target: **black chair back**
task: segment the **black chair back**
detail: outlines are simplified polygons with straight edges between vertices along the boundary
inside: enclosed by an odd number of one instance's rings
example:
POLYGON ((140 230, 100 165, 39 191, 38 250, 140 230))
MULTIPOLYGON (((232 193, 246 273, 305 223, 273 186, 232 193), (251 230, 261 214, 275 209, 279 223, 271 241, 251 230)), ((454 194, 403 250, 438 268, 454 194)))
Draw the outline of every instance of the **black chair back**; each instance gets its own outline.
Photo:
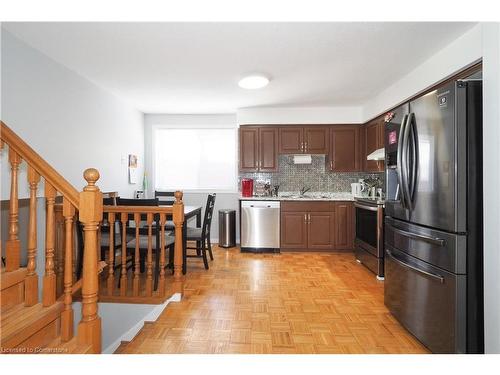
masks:
MULTIPOLYGON (((117 206, 159 206, 159 202, 158 198, 148 199, 135 199, 121 198, 117 197, 116 202, 117 206)), ((129 220, 134 220, 133 214, 129 214, 129 220)), ((146 220, 146 215, 144 214, 142 215, 141 216, 141 220, 146 220)))
MULTIPOLYGON (((117 206, 159 206, 159 202, 158 198, 148 199, 138 199, 116 198, 117 206)), ((156 214, 152 217, 156 224, 156 227, 159 228, 160 217, 159 214, 156 214)), ((141 221, 147 221, 147 214, 141 214, 141 221)), ((128 217, 128 221, 134 221, 134 215, 129 213, 128 217)), ((140 229, 141 234, 145 234, 147 230, 140 229)), ((153 228, 153 233, 157 232, 153 228)))
POLYGON ((209 238, 210 236, 211 224, 213 216, 214 207, 215 205, 216 193, 212 193, 214 194, 209 194, 207 198, 207 202, 205 210, 204 218, 202 226, 202 238, 209 238))
POLYGON ((158 198, 160 202, 160 205, 173 205, 175 202, 175 192, 171 191, 155 191, 155 198, 158 198))

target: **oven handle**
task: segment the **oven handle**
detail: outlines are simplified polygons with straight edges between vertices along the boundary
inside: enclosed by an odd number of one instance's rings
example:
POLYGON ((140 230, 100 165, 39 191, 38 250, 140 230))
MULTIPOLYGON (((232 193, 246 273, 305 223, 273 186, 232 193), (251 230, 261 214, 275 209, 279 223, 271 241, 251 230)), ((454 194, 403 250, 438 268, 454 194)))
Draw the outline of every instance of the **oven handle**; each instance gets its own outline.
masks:
POLYGON ((389 249, 386 249, 386 254, 396 262, 401 265, 414 271, 425 275, 438 280, 441 282, 439 283, 444 283, 444 277, 441 276, 436 274, 425 271, 410 265, 396 258, 393 254, 389 249))
POLYGON ((414 239, 419 240, 436 245, 441 246, 441 247, 445 245, 445 240, 440 238, 430 237, 414 233, 409 232, 398 228, 391 225, 391 229, 395 232, 400 234, 406 237, 414 239))
POLYGON ((354 206, 358 208, 376 212, 378 211, 378 207, 368 206, 357 203, 354 203, 354 206))

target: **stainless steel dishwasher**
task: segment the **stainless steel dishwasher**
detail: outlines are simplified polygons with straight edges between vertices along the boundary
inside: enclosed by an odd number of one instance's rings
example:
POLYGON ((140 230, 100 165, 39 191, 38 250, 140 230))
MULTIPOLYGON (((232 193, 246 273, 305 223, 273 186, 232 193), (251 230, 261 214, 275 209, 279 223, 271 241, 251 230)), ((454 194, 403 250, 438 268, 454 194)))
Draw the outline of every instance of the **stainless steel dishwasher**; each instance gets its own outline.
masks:
POLYGON ((241 252, 279 252, 280 248, 280 201, 265 201, 251 200, 249 201, 241 201, 241 252))

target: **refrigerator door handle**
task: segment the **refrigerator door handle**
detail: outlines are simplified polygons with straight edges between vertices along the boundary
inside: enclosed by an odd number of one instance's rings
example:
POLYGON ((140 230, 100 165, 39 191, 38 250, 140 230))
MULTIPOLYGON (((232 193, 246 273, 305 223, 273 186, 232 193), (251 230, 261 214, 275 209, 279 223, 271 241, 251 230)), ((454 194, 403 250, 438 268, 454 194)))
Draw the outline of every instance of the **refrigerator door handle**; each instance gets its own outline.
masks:
POLYGON ((399 136, 397 150, 397 164, 396 169, 398 181, 399 189, 399 194, 402 207, 406 208, 405 200, 405 196, 403 188, 402 165, 402 151, 404 131, 408 115, 404 115, 403 119, 400 126, 399 136))
POLYGON ((397 263, 404 267, 405 267, 414 271, 425 275, 438 280, 441 284, 444 283, 444 277, 440 275, 429 272, 423 270, 413 266, 396 258, 393 254, 389 249, 386 249, 386 254, 393 260, 397 263))
POLYGON ((413 114, 414 113, 410 113, 410 115, 408 115, 403 134, 402 155, 401 154, 402 165, 401 170, 402 168, 402 179, 403 189, 402 189, 405 201, 406 207, 408 209, 411 211, 413 207, 409 190, 409 185, 408 181, 409 177, 408 154, 409 139, 411 123, 410 120, 413 114))
POLYGON ((440 238, 430 237, 419 234, 414 233, 403 230, 391 225, 391 230, 404 236, 410 238, 423 241, 432 244, 443 247, 443 245, 444 247, 446 242, 445 240, 440 238))
POLYGON ((409 147, 411 147, 410 157, 411 169, 410 171, 411 175, 409 185, 410 185, 409 194, 409 198, 413 205, 417 181, 418 152, 417 147, 418 144, 416 138, 416 134, 415 117, 414 113, 411 113, 408 120, 408 124, 410 131, 409 133, 410 141, 409 147))

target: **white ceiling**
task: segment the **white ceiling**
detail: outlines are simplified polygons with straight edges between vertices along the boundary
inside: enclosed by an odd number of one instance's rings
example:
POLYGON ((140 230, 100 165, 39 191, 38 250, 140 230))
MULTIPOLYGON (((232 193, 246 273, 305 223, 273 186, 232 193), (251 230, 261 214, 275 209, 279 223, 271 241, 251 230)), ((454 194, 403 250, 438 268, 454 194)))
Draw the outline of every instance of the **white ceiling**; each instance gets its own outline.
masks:
POLYGON ((406 74, 440 49, 472 27, 474 23, 359 23, 4 23, 3 27, 37 49, 97 84, 113 92, 146 113, 221 113, 234 112, 239 108, 265 106, 353 106, 361 105, 380 91, 406 74), (250 91, 239 88, 237 82, 243 75, 255 72, 266 73, 271 79, 269 86, 260 90, 250 91))

